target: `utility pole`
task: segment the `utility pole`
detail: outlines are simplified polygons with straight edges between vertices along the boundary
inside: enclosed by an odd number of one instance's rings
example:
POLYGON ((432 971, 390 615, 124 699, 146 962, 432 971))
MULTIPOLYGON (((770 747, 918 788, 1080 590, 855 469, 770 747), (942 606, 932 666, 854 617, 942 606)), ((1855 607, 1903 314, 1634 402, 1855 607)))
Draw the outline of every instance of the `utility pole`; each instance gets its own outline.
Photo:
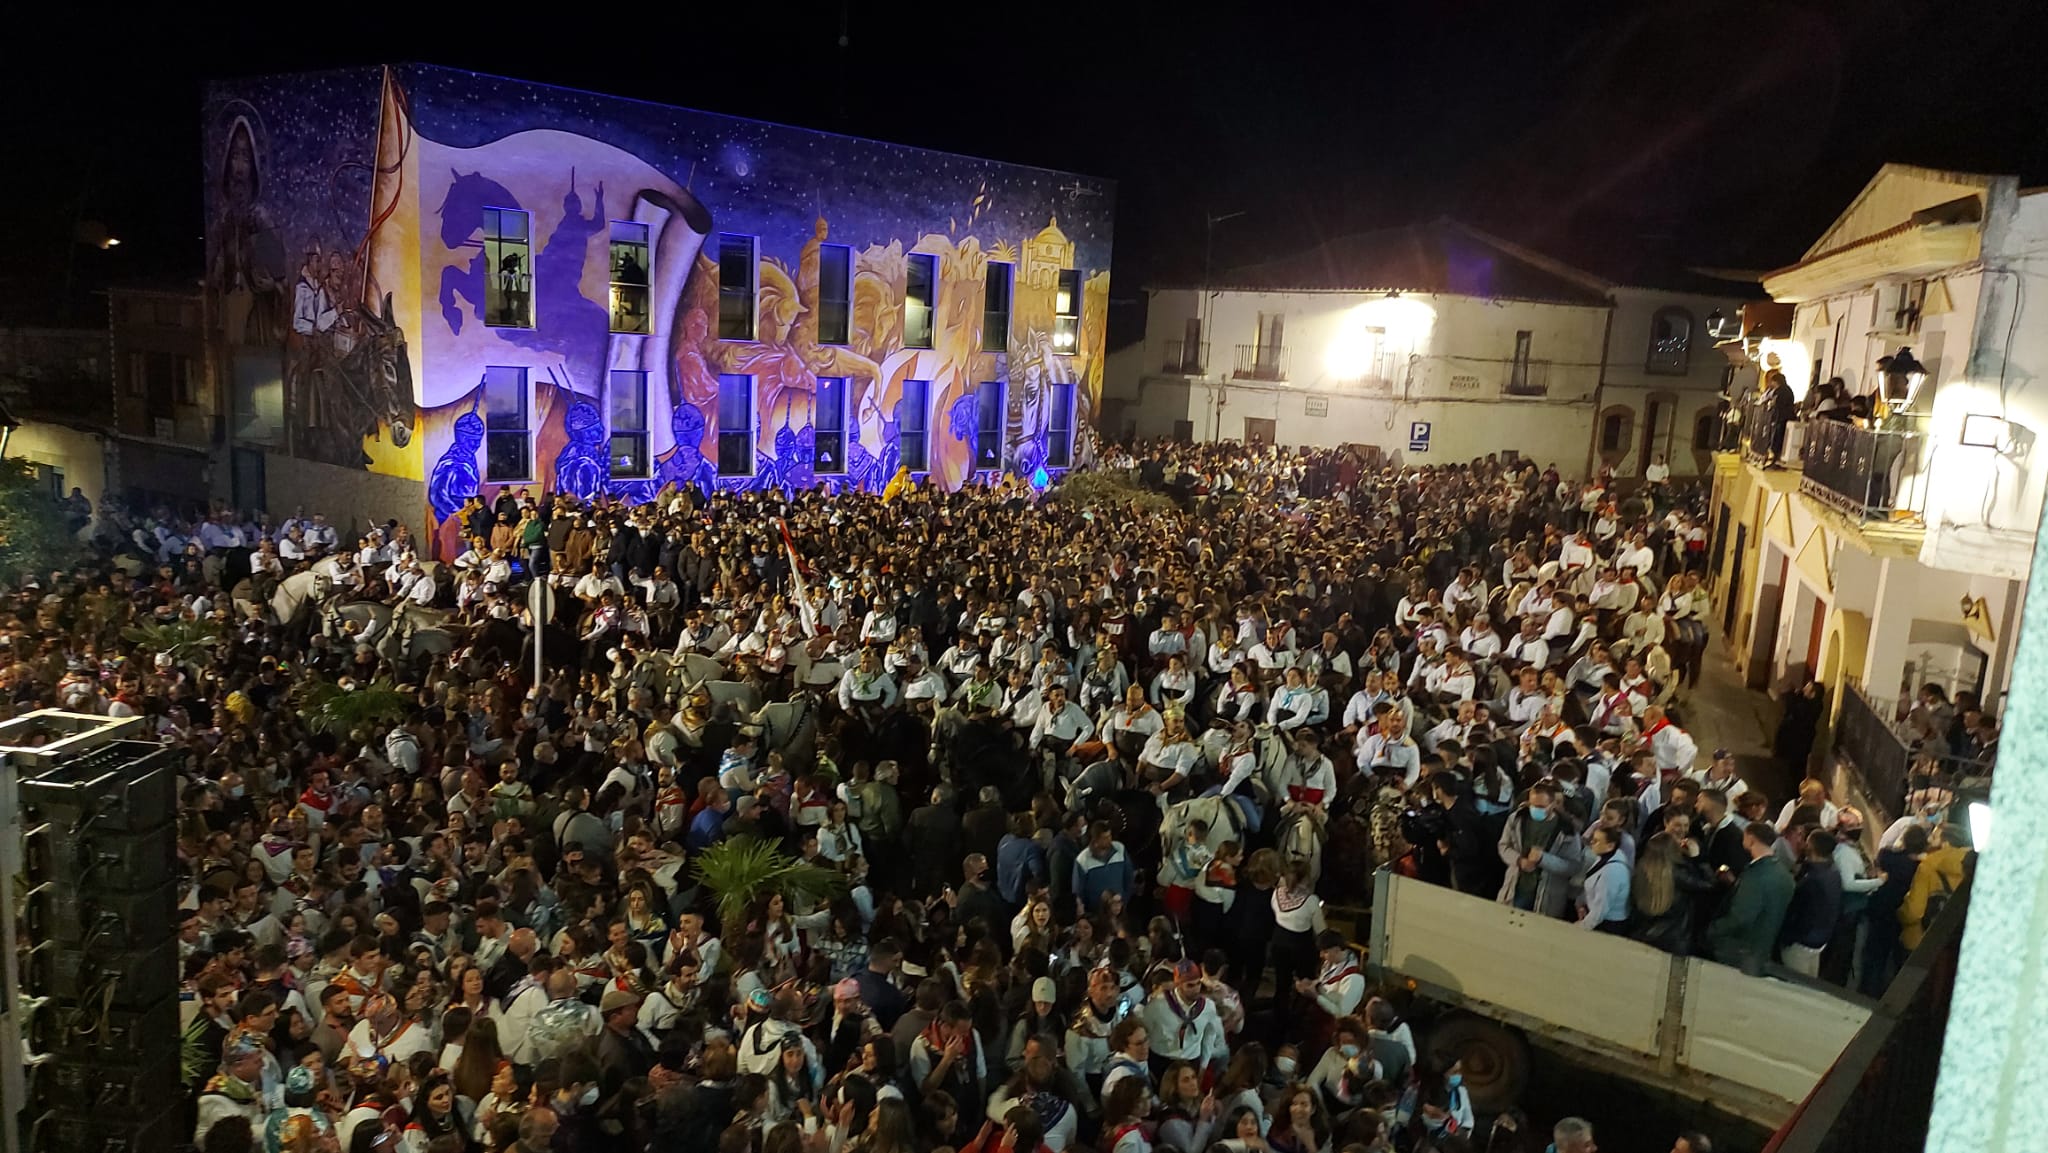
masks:
MULTIPOLYGON (((1213 252, 1213 235, 1217 225, 1246 215, 1244 210, 1223 213, 1205 211, 1205 234, 1204 263, 1198 314, 1200 334, 1203 343, 1213 344, 1211 305, 1213 294, 1211 287, 1213 252)), ((1222 410, 1225 402, 1220 385, 1214 392, 1213 415, 1213 439, 1220 441, 1222 437, 1222 410)), ((1204 377, 1208 374, 1209 363, 1206 357, 1202 361, 1204 377)), ((1200 356, 1199 346, 1194 352, 1200 356)))

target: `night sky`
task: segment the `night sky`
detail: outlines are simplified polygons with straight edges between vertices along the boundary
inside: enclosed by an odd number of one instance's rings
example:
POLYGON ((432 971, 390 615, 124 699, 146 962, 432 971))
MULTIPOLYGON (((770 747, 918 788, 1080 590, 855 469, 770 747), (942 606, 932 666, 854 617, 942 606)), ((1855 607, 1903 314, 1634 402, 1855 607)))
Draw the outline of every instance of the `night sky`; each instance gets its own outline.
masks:
MULTIPOLYGON (((1214 229, 1218 270, 1310 246, 1324 238, 1450 214, 1609 276, 1646 282, 1688 265, 1766 269, 1794 261, 1886 160, 2020 175, 2027 184, 2048 183, 2048 93, 2035 48, 2048 40, 2048 5, 2019 0, 1824 3, 1808 0, 1541 5, 1451 0, 1432 4, 1266 5, 748 5, 722 24, 702 5, 641 17, 603 6, 513 6, 471 24, 419 30, 399 24, 412 8, 355 4, 174 21, 78 19, 75 31, 17 35, 7 68, 5 253, 0 263, 0 323, 47 322, 105 280, 197 276, 201 259, 201 88, 205 77, 417 60, 1108 178, 1116 182, 1115 302, 1128 305, 1146 283, 1200 277, 1205 213, 1246 213, 1214 229), (124 244, 106 253, 70 242, 76 221, 102 221, 124 244)), ((1136 336, 1136 312, 1115 308, 1112 344, 1136 336)))

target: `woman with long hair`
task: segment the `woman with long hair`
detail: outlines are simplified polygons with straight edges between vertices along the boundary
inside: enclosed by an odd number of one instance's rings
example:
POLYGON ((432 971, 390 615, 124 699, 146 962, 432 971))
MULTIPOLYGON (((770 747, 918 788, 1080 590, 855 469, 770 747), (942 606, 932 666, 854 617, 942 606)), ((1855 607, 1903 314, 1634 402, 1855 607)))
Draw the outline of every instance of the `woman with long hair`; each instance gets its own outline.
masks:
POLYGON ((1273 1103, 1275 1120, 1265 1139, 1274 1153, 1327 1153, 1330 1147, 1332 1130, 1329 1119, 1315 1093, 1304 1086, 1296 1086, 1279 1095, 1273 1103))
POLYGON ((1643 846, 1631 880, 1630 900, 1639 921, 1630 935, 1639 941, 1679 956, 1689 955, 1692 945, 1695 909, 1702 896, 1713 889, 1713 881, 1697 858, 1697 844, 1681 840, 1668 831, 1659 831, 1643 846))
POLYGON ((865 1131, 849 1148, 856 1153, 918 1153, 915 1121, 909 1105, 899 1097, 877 1099, 865 1131))
POLYGON ((501 1066, 509 1064, 500 1042, 497 1022, 489 1017, 473 1019, 468 1029, 461 1052, 449 1073, 458 1093, 471 1101, 481 1101, 489 1092, 501 1066))
POLYGON ((1257 1114, 1261 1136, 1270 1129, 1271 1123, 1261 1093, 1268 1070, 1268 1054, 1264 1045, 1254 1042, 1242 1046, 1235 1051, 1213 1092, 1220 1108, 1227 1114, 1241 1105, 1257 1114))
POLYGON ((416 1132, 421 1145, 427 1145, 442 1137, 452 1135, 459 1138, 465 1151, 473 1153, 477 1148, 473 1133, 473 1106, 462 1100, 447 1075, 437 1073, 424 1081, 415 1092, 409 1122, 406 1128, 409 1143, 416 1132))
POLYGON ((1172 1062, 1159 1080, 1157 1136, 1160 1144, 1190 1151, 1206 1149, 1219 1108, 1217 1101, 1203 1093, 1199 1074, 1192 1064, 1182 1061, 1172 1062))

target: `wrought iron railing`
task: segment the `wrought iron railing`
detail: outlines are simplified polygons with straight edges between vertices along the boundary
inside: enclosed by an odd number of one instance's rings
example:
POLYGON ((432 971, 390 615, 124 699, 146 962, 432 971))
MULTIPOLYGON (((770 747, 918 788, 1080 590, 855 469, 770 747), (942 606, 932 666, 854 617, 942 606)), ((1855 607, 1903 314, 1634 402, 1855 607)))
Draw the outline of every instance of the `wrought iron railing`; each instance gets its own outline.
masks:
POLYGON ((1956 966, 1972 887, 1968 879, 1946 902, 1861 1029, 1795 1113, 1765 1146, 1765 1153, 1917 1153, 1924 1148, 1955 981, 1956 966))
POLYGON ((1902 815, 1913 753, 1889 720, 1890 709, 1869 699, 1861 686, 1852 680, 1844 684, 1839 718, 1835 727, 1835 751, 1855 768, 1862 781, 1865 794, 1891 818, 1902 815))
POLYGON ((1205 372, 1209 357, 1209 342, 1167 341, 1161 372, 1169 374, 1198 376, 1205 372))
POLYGON ((1502 394, 1509 396, 1543 396, 1548 394, 1548 376, 1552 362, 1544 360, 1509 360, 1506 365, 1506 370, 1502 380, 1502 394))
POLYGON ((1288 350, 1285 346, 1240 344, 1235 346, 1236 356, 1233 378, 1267 381, 1282 381, 1288 379, 1288 350))
POLYGON ((1914 428, 1873 430, 1842 421, 1821 419, 1804 422, 1800 453, 1803 492, 1862 520, 1917 519, 1925 508, 1925 477, 1921 469, 1926 434, 1914 428))

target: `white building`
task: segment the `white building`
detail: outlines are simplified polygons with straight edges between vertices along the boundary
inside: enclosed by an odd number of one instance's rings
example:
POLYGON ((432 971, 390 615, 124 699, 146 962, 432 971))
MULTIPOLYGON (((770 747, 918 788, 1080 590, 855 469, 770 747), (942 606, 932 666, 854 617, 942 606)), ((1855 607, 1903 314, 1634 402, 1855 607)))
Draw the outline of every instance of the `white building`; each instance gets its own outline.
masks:
POLYGON ((1798 263, 1766 275, 1764 287, 1793 313, 1773 331, 1754 330, 1739 344, 1758 364, 1783 370, 1794 394, 1804 396, 1815 382, 1839 378, 1852 397, 1883 392, 1894 413, 1877 429, 1814 419, 1788 433, 1785 469, 1764 468, 1757 443, 1716 458, 1715 585, 1724 628, 1753 685, 1771 683, 1808 669, 1831 688, 1832 718, 1876 804, 1893 811, 1904 752, 1879 739, 1899 700, 1925 682, 1971 691, 2001 713, 2045 489, 2033 442, 2048 425, 2048 282, 2039 254, 2048 246, 2048 195, 2020 190, 2017 179, 1887 165, 1798 263), (1918 371, 1883 374, 1879 361, 1904 352, 1918 371))
POLYGON ((1653 455, 1665 455, 1676 476, 1706 472, 1717 427, 1712 416, 1731 363, 1705 336, 1706 315, 1738 307, 1736 300, 1617 285, 1452 220, 1438 221, 1335 240, 1311 252, 1219 274, 1214 287, 1149 289, 1146 336, 1137 355, 1113 358, 1106 392, 1122 402, 1122 433, 1203 441, 1229 439, 1297 445, 1365 444, 1402 463, 1453 462, 1509 450, 1578 477, 1601 465, 1633 477, 1653 455))

